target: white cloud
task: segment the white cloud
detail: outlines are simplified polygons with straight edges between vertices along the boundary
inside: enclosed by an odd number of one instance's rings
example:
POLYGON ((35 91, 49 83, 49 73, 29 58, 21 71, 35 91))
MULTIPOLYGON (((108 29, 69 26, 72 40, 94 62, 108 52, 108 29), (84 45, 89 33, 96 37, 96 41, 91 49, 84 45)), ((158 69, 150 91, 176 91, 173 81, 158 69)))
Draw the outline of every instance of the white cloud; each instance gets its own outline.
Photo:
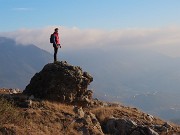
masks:
POLYGON ((19 7, 18 8, 14 8, 11 10, 18 11, 24 11, 33 10, 31 8, 19 7))
MULTIPOLYGON (((71 28, 64 27, 60 27, 59 34, 60 32, 61 42, 64 50, 70 50, 84 48, 102 48, 114 46, 119 46, 134 47, 138 49, 146 49, 159 52, 170 56, 174 56, 175 57, 180 56, 180 27, 171 27, 155 29, 125 29, 113 30, 89 29, 80 29, 75 27, 71 28)), ((13 38, 15 39, 17 43, 25 44, 34 44, 41 48, 46 50, 50 52, 53 51, 52 46, 49 42, 49 38, 51 33, 53 33, 55 27, 59 27, 58 26, 50 26, 45 28, 37 29, 21 29, 16 31, 3 33, 1 31, 0 35, 5 35, 8 37, 13 38)))

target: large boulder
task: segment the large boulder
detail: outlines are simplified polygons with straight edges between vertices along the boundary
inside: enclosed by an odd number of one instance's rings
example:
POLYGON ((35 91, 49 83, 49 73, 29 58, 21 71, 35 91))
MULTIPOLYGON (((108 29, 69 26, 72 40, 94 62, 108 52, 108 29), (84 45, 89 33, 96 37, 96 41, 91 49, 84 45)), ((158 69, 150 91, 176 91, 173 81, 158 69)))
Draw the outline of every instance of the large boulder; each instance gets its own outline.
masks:
POLYGON ((105 129, 107 133, 109 133, 115 135, 129 135, 132 129, 136 127, 137 125, 135 122, 129 119, 123 118, 122 119, 116 118, 111 118, 107 120, 106 125, 106 129, 105 129))
POLYGON ((40 72, 35 74, 32 78, 30 82, 30 84, 28 84, 23 92, 24 94, 29 95, 33 95, 37 98, 50 100, 55 101, 65 102, 67 103, 84 102, 92 99, 92 91, 87 89, 88 86, 93 80, 92 76, 86 72, 83 72, 81 68, 78 66, 73 66, 69 64, 65 61, 60 61, 62 62, 50 63, 44 66, 44 68, 40 72))

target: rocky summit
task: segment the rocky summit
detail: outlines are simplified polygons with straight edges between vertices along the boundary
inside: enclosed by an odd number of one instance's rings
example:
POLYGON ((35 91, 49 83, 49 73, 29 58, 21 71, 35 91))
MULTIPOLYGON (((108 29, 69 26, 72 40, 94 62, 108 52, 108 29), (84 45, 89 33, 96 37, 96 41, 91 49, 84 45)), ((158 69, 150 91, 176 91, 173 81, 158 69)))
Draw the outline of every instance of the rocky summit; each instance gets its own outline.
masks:
POLYGON ((30 95, 34 95, 36 98, 45 99, 53 101, 57 101, 69 103, 73 103, 77 102, 78 103, 82 103, 86 101, 91 100, 92 96, 92 92, 91 90, 87 90, 88 85, 93 81, 93 77, 88 73, 87 72, 83 72, 81 68, 78 66, 73 66, 69 64, 65 61, 61 61, 61 62, 50 63, 44 66, 44 67, 40 72, 35 74, 32 78, 30 82, 26 87, 23 93, 30 96, 30 95))

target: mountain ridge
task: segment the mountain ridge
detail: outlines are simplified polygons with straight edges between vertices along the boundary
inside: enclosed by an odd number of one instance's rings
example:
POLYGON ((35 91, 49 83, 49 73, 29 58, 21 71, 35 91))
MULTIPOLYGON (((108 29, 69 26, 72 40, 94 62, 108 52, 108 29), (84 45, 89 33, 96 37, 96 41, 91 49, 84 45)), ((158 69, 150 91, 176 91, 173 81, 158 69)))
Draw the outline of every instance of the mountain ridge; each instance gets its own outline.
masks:
POLYGON ((0 83, 0 87, 14 87, 22 89, 24 89, 25 86, 29 81, 33 74, 39 70, 44 64, 50 62, 52 58, 52 55, 46 51, 41 49, 40 49, 34 45, 30 44, 32 45, 23 46, 25 45, 18 44, 13 40, 8 38, 2 37, 0 37, 0 63, 2 63, 0 67, 0 79, 1 79, 0 83))

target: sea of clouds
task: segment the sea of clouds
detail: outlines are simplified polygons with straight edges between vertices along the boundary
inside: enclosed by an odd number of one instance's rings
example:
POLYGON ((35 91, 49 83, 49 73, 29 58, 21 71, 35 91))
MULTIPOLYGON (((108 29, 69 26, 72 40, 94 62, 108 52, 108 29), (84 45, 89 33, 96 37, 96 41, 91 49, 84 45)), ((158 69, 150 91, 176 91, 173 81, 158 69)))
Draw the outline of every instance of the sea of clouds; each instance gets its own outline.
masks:
POLYGON ((4 32, 0 32, 0 36, 3 36, 15 39, 16 42, 24 45, 33 44, 40 48, 51 52, 53 51, 52 46, 49 41, 50 34, 54 32, 54 28, 58 27, 61 40, 62 49, 65 51, 77 49, 100 48, 113 47, 115 48, 119 46, 124 46, 128 48, 132 48, 143 49, 154 51, 173 57, 180 57, 180 27, 176 27, 150 28, 140 28, 118 29, 114 30, 94 29, 83 29, 75 27, 70 27, 72 28, 61 26, 49 26, 43 28, 35 29, 31 29, 25 28, 14 31, 4 32))

